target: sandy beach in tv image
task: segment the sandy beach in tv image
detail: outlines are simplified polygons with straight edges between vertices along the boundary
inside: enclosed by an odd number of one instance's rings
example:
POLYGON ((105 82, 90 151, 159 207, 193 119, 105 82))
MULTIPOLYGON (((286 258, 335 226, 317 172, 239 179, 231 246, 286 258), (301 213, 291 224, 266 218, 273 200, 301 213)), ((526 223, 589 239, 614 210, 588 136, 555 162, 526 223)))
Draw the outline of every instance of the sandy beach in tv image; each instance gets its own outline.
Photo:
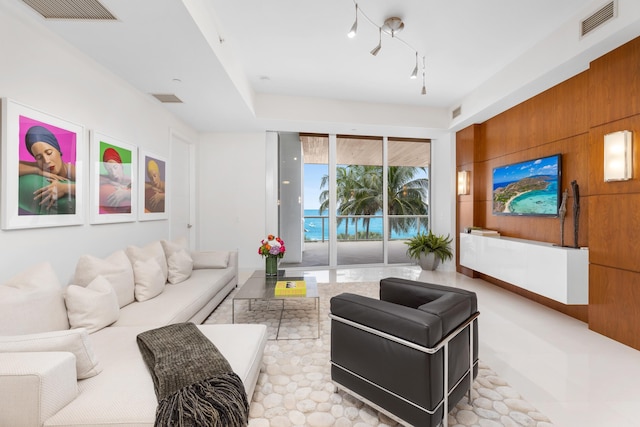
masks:
POLYGON ((498 167, 493 170, 493 214, 528 215, 557 215, 558 201, 559 156, 551 156, 515 164, 498 167))

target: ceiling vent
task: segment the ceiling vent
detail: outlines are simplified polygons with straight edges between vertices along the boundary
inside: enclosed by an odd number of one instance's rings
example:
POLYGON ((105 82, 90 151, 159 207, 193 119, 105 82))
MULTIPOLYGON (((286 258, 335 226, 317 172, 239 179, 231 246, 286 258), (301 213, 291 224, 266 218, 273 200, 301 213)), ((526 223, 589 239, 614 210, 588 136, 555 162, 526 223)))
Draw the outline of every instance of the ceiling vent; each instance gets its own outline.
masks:
POLYGON ((581 22, 581 37, 583 37, 601 25, 617 16, 617 0, 613 0, 605 5, 599 10, 588 17, 581 22))
POLYGON ((160 101, 160 102, 165 103, 183 103, 183 101, 173 94, 153 94, 151 95, 160 101))
POLYGON ((75 20, 117 20, 117 18, 112 14, 97 0, 23 0, 23 2, 32 8, 46 19, 75 20))
POLYGON ((452 119, 454 119, 459 116, 460 116, 461 112, 461 106, 459 106, 453 110, 452 113, 452 119))

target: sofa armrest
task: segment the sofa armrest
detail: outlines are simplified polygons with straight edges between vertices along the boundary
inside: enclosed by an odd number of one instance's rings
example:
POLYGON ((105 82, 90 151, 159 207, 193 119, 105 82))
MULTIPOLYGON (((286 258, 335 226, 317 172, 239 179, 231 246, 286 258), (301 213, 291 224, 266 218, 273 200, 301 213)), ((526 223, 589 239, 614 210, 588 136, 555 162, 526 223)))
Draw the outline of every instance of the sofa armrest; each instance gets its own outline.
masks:
POLYGON ((331 314, 336 316, 416 344, 427 348, 435 346, 442 338, 442 323, 439 317, 425 311, 415 309, 408 307, 355 294, 344 293, 333 297, 330 301, 331 314))
POLYGON ((18 353, 0 353, 0 420, 0 426, 42 426, 43 422, 49 418, 73 400, 78 394, 75 356, 68 352, 22 352, 18 353))

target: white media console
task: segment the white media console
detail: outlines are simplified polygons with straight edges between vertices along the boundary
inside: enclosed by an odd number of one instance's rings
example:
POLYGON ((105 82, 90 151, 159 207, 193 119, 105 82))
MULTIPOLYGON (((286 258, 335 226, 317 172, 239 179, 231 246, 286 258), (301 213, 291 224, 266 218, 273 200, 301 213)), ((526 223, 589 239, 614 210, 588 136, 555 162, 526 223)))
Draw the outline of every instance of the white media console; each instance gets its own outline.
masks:
POLYGON ((578 304, 588 304, 588 250, 562 247, 547 243, 504 237, 491 237, 460 233, 460 265, 567 305, 578 304))

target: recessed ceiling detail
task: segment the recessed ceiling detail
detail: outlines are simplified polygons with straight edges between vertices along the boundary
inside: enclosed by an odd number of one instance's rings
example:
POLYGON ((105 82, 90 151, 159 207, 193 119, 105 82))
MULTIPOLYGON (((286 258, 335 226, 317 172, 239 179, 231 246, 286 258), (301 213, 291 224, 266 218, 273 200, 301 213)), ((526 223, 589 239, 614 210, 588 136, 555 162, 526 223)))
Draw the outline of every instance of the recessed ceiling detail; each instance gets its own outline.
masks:
POLYGON ((47 19, 78 20, 117 20, 117 18, 112 14, 97 0, 23 0, 23 2, 47 19))
POLYGON ((616 0, 610 2, 604 6, 599 10, 581 22, 581 36, 583 37, 598 27, 616 16, 616 0))
POLYGON ((173 94, 153 94, 151 95, 160 101, 160 102, 165 103, 183 103, 183 101, 173 94))

